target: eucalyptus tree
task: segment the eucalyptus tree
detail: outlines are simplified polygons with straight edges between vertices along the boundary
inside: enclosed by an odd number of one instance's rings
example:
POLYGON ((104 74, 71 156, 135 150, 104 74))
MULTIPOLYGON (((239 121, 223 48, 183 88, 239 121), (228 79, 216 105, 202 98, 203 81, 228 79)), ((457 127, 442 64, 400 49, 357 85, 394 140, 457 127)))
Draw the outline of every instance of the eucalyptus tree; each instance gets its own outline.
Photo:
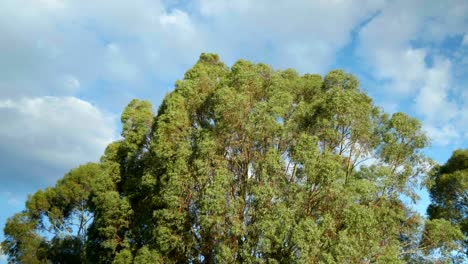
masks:
POLYGON ((28 197, 25 210, 8 219, 4 231, 6 239, 1 244, 11 262, 26 263, 45 263, 49 262, 58 263, 81 263, 85 261, 84 247, 87 242, 87 231, 89 226, 93 221, 93 214, 90 209, 89 197, 91 190, 91 183, 100 172, 100 164, 88 163, 70 171, 52 187, 37 191, 34 195, 28 197))
MULTIPOLYGON (((443 227, 450 224, 455 225, 463 233, 464 241, 465 260, 468 260, 468 149, 463 150, 456 150, 445 164, 435 167, 431 174, 433 183, 430 189, 430 196, 432 202, 427 210, 429 217, 432 221, 431 229, 439 232, 442 237, 447 235, 447 228, 443 227), (443 223, 447 220, 449 223, 443 223)), ((432 232, 428 232, 428 236, 426 244, 430 244, 434 241, 430 238, 432 232)), ((444 243, 444 247, 452 247, 456 246, 451 244, 445 245, 444 243)))
POLYGON ((424 256, 425 250, 436 249, 449 253, 459 237, 456 231, 440 235, 440 222, 431 222, 423 235, 423 219, 401 200, 405 196, 417 199, 415 189, 429 168, 430 161, 422 152, 428 143, 419 121, 403 113, 385 114, 365 93, 354 76, 341 70, 333 70, 323 77, 316 74, 302 75, 291 69, 275 70, 267 65, 240 60, 230 67, 221 62, 216 54, 202 54, 199 60, 175 85, 175 89, 165 97, 156 114, 148 101, 132 100, 122 114, 122 138, 108 146, 98 165, 93 163, 93 177, 80 187, 86 186, 83 208, 92 221, 77 235, 65 237, 81 242, 75 247, 66 243, 57 243, 40 235, 46 222, 57 226, 57 236, 68 229, 60 227, 69 219, 68 210, 80 211, 73 200, 60 199, 57 223, 55 214, 45 213, 53 196, 62 194, 57 187, 36 193, 36 202, 28 201, 27 209, 9 220, 5 230, 7 237, 3 244, 11 260, 21 262, 25 256, 57 263, 52 257, 51 243, 61 250, 71 250, 70 258, 93 263, 373 263, 401 263, 424 256))

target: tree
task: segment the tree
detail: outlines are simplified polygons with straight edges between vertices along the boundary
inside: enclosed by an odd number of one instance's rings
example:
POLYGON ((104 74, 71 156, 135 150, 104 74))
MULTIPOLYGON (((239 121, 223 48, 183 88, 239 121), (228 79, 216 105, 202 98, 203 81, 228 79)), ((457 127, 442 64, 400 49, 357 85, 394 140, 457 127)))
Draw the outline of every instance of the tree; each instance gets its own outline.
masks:
POLYGON ((123 139, 109 145, 101 159, 102 173, 98 175, 92 185, 92 191, 90 199, 90 205, 95 219, 88 230, 87 255, 88 260, 94 263, 101 262, 107 263, 109 259, 119 259, 119 262, 131 261, 130 244, 129 239, 143 244, 148 229, 144 226, 151 225, 147 215, 153 212, 146 207, 147 202, 142 195, 147 192, 142 184, 144 168, 148 167, 147 160, 150 133, 154 116, 151 104, 147 101, 135 100, 131 101, 124 111, 121 118, 123 130, 121 135, 123 139), (140 218, 136 221, 135 214, 139 214, 140 218), (129 229, 133 226, 133 232, 129 234, 129 229), (141 226, 142 230, 138 230, 141 226))
MULTIPOLYGON (((402 194, 417 199, 414 188, 428 168, 428 159, 421 153, 428 141, 421 129, 419 121, 402 113, 387 115, 360 89, 358 79, 342 70, 333 70, 324 77, 312 74, 301 75, 292 69, 275 70, 267 65, 240 60, 231 67, 224 65, 215 54, 202 54, 199 60, 176 84, 175 90, 167 95, 154 116, 150 102, 133 99, 122 113, 122 139, 110 144, 95 169, 95 174, 87 185, 86 212, 92 216, 92 222, 84 228, 86 235, 70 236, 84 242, 75 247, 74 240, 49 240, 39 235, 44 223, 41 217, 48 216, 57 227, 57 235, 67 230, 68 208, 77 208, 73 200, 65 200, 61 203, 50 202, 63 191, 57 187, 36 193, 24 212, 12 218, 5 229, 7 238, 4 244, 11 261, 21 261, 22 256, 36 256, 41 244, 49 245, 39 259, 57 263, 64 261, 52 259, 53 253, 64 257, 65 250, 78 249, 81 262, 100 263, 304 263, 404 263, 413 252, 423 253, 420 246, 422 219, 401 201, 402 194), (59 209, 57 214, 47 214, 51 204, 59 209), (23 237, 31 237, 30 242, 24 242, 23 237)), ((424 248, 441 247, 439 232, 429 233, 425 237, 430 243, 424 248)), ((440 222, 433 222, 432 230, 440 231, 440 222)))
POLYGON ((4 231, 6 239, 2 243, 2 247, 6 252, 12 262, 27 263, 42 263, 47 260, 56 263, 80 263, 85 260, 84 247, 86 243, 87 231, 88 226, 94 219, 89 207, 89 197, 91 189, 91 183, 100 172, 100 164, 89 163, 72 170, 57 182, 56 186, 41 190, 28 197, 26 204, 26 210, 8 219, 4 231))
MULTIPOLYGON (((450 224, 463 232, 465 243, 465 254, 468 258, 468 149, 463 150, 456 150, 445 164, 434 168, 432 175, 433 184, 430 190, 431 203, 427 211, 429 218, 434 221, 440 221, 445 220, 449 222, 444 232, 447 233, 447 229, 450 228, 450 224)), ((452 248, 456 248, 454 244, 452 248)), ((460 236, 458 236, 460 241, 460 236)))

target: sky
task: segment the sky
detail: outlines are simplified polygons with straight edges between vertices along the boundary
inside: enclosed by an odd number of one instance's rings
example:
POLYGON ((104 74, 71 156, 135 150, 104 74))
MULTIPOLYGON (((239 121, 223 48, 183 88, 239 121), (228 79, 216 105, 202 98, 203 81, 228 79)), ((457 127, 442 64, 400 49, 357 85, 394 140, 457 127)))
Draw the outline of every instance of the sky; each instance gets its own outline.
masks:
MULTIPOLYGON (((23 209, 27 194, 51 185, 71 168, 89 161, 97 161, 108 143, 119 137, 119 114, 132 98, 149 99, 156 110, 165 95, 173 89, 174 83, 195 63, 202 52, 217 53, 228 66, 240 58, 272 65, 276 69, 293 68, 300 72, 325 74, 332 69, 341 68, 357 76, 363 89, 388 112, 403 111, 421 120, 424 129, 433 141, 425 153, 438 162, 444 163, 456 148, 468 148, 468 1, 376 0, 351 1, 343 0, 231 0, 135 0, 131 1, 111 0, 2 0, 0 4, 0 181, 0 226, 4 226, 7 217, 23 209)), ((429 201, 426 192, 421 191, 422 200, 414 207, 423 213, 429 201)))

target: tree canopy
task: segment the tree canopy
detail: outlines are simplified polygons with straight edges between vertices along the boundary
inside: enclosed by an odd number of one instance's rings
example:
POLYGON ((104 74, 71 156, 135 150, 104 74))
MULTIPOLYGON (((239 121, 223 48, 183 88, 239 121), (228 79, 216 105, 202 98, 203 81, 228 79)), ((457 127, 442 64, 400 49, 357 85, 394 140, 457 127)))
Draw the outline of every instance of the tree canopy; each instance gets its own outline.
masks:
MULTIPOLYGON (((434 258, 449 259, 452 251, 459 250, 463 236, 458 227, 458 218, 447 220, 436 219, 426 222, 403 201, 404 196, 417 200, 416 190, 430 168, 431 161, 422 154, 428 142, 418 120, 403 113, 388 114, 373 104, 354 76, 341 70, 333 70, 323 77, 316 74, 301 75, 292 69, 276 70, 267 65, 240 60, 229 68, 214 54, 202 54, 199 60, 175 85, 175 90, 166 95, 156 114, 148 101, 133 99, 122 113, 122 138, 108 146, 99 162, 86 164, 71 171, 53 187, 41 190, 29 197, 24 211, 9 218, 4 230, 6 238, 1 245, 11 262, 32 263, 380 263, 428 262, 434 258)), ((441 206, 452 212, 441 199, 435 198, 441 206)), ((441 168, 441 173, 453 173, 441 168)))
POLYGON ((463 150, 456 150, 446 164, 434 168, 432 175, 434 183, 430 191, 430 195, 432 202, 427 211, 430 219, 446 220, 459 227, 463 233, 465 238, 465 253, 468 257, 468 149, 463 150))

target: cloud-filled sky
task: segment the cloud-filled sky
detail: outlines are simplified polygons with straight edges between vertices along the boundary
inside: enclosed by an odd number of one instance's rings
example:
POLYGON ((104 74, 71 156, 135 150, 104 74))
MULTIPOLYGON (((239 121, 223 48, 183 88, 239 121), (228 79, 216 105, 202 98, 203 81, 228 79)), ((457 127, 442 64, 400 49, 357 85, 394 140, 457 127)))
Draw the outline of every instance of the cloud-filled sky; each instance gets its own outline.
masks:
MULTIPOLYGON (((347 1, 339 0, 255 0, 194 0, 136 0, 132 1, 100 0, 5 0, 0 3, 0 126, 0 198, 4 201, 0 206, 0 226, 4 225, 6 217, 21 209, 28 193, 52 184, 68 170, 81 163, 97 160, 108 143, 118 137, 120 111, 133 98, 150 99, 156 108, 177 79, 195 62, 201 52, 215 52, 229 65, 241 58, 270 64, 277 69, 294 68, 303 73, 324 73, 335 68, 342 68, 358 76, 364 89, 388 112, 403 111, 420 118, 433 143, 426 153, 436 161, 444 162, 455 148, 468 148, 468 1, 378 0, 347 1)), ((419 208, 422 212, 428 201, 426 196, 419 208)))

